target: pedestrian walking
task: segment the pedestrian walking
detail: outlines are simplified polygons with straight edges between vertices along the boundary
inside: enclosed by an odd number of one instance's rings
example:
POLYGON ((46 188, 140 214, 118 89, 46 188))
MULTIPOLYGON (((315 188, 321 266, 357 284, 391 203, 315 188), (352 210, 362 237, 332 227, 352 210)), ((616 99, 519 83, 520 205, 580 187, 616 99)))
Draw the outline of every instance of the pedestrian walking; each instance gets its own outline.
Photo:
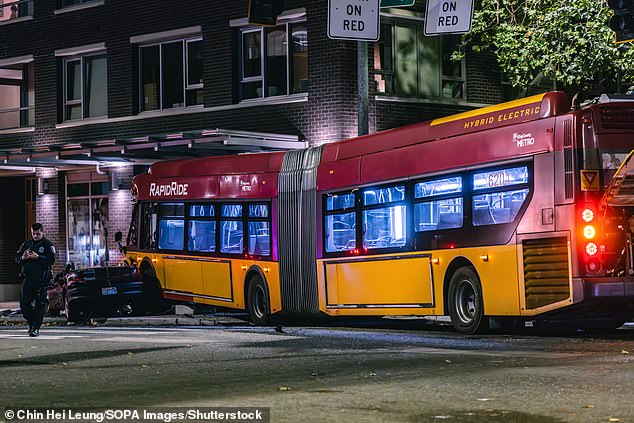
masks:
POLYGON ((19 276, 22 286, 20 300, 20 306, 24 317, 29 323, 29 336, 37 337, 42 324, 47 302, 47 289, 50 282, 51 268, 55 260, 55 248, 49 240, 44 237, 43 227, 42 223, 34 223, 31 227, 32 239, 25 241, 16 253, 16 261, 20 266, 20 272, 19 276))

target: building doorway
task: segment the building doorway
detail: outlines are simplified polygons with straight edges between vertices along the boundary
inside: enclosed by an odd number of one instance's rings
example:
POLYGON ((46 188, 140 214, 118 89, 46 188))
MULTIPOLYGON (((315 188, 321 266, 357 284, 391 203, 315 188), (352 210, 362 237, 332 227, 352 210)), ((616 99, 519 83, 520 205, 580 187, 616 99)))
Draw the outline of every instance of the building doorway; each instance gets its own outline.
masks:
POLYGON ((109 210, 108 199, 109 187, 107 175, 102 175, 95 172, 82 172, 80 173, 67 173, 66 178, 67 218, 67 262, 74 264, 76 268, 86 268, 106 265, 109 260, 109 254, 107 242, 108 238, 109 210))

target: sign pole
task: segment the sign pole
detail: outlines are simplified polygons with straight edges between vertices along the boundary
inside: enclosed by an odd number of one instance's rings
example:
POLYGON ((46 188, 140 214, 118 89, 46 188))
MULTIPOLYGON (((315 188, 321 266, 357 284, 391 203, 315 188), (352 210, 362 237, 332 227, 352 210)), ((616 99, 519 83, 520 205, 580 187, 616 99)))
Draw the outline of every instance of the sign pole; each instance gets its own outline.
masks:
POLYGON ((357 41, 358 59, 358 136, 369 134, 369 115, 368 70, 368 49, 367 42, 363 41, 357 41))

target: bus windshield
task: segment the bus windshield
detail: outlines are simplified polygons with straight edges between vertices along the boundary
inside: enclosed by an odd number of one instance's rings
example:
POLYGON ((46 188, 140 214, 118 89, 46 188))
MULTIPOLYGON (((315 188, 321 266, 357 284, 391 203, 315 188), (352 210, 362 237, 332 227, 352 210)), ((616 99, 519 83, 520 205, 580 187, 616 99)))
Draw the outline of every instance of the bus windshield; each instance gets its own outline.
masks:
POLYGON ((607 188, 611 181, 615 173, 627 157, 630 151, 621 150, 623 151, 606 150, 602 150, 601 153, 602 167, 604 175, 604 188, 607 188))

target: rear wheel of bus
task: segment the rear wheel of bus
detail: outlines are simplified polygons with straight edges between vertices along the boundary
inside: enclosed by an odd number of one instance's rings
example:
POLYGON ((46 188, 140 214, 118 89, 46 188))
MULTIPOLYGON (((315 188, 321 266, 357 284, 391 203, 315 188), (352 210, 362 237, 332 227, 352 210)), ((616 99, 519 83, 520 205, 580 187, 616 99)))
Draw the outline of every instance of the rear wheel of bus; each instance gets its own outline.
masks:
POLYGON ((247 308, 252 322, 258 326, 264 326, 271 322, 270 301, 268 291, 266 284, 261 276, 256 274, 250 278, 247 293, 247 308))
POLYGON ((460 267, 453 275, 449 285, 447 298, 450 317, 453 325, 457 332, 467 334, 472 334, 477 332, 486 330, 488 321, 484 316, 484 312, 481 283, 477 274, 471 267, 460 267))

